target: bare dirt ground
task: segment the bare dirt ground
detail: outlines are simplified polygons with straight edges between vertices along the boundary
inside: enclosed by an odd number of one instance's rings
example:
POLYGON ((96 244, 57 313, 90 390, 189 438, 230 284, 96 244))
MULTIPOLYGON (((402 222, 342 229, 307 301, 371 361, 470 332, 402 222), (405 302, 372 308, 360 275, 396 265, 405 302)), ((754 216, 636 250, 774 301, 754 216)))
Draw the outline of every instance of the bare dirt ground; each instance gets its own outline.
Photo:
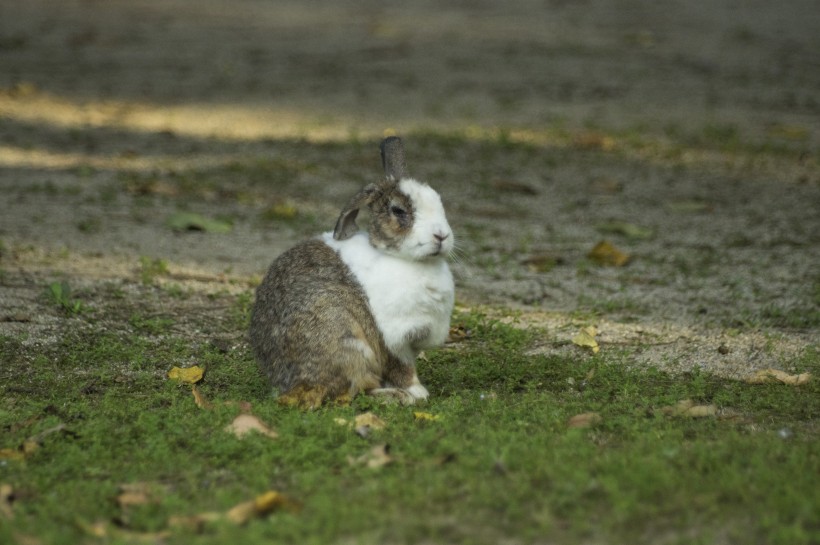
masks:
POLYGON ((575 350, 566 342, 581 324, 597 324, 604 350, 624 350, 626 363, 682 370, 699 367, 736 377, 764 367, 792 368, 817 345, 820 304, 820 168, 817 155, 820 130, 820 11, 813 2, 718 1, 707 3, 629 1, 409 2, 405 3, 175 0, 0 1, 0 335, 25 336, 30 346, 47 343, 89 320, 68 317, 42 294, 49 282, 65 279, 105 327, 118 328, 116 306, 140 306, 176 320, 181 334, 203 334, 185 321, 191 311, 217 321, 230 309, 204 294, 246 294, 276 255, 297 241, 332 227, 340 204, 379 172, 376 143, 389 130, 405 135, 411 171, 440 190, 461 244, 455 264, 462 305, 492 305, 499 317, 545 328, 541 353, 575 350), (230 222, 230 233, 173 231, 166 222, 182 209, 230 222), (586 256, 602 238, 632 256, 626 267, 601 267, 586 256), (141 277, 151 259, 167 264, 154 285, 141 277), (186 290, 188 297, 170 305, 156 290, 186 290))

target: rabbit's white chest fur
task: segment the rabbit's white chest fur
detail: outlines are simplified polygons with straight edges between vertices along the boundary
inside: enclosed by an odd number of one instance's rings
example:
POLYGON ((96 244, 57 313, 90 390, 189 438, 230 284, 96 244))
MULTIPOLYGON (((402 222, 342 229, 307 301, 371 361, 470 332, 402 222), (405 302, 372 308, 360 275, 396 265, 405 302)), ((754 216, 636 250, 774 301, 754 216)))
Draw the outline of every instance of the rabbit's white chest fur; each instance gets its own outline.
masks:
POLYGON ((367 233, 361 232, 346 240, 340 241, 334 239, 332 233, 324 233, 321 238, 329 246, 338 252, 343 262, 348 266, 364 289, 376 322, 383 336, 388 349, 404 363, 411 364, 422 349, 442 344, 448 335, 450 319, 454 302, 454 281, 448 265, 444 259, 409 261, 383 253, 370 244, 367 233))

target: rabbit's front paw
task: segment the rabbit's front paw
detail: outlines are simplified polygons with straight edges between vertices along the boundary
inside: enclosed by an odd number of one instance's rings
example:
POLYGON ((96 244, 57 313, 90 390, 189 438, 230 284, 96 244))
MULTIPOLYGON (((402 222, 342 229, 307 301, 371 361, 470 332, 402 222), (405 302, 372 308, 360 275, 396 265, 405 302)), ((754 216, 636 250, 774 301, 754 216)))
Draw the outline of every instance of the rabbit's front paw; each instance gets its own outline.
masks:
POLYGON ((416 400, 426 400, 429 396, 429 392, 424 386, 419 383, 415 383, 406 389, 407 393, 411 396, 416 400))

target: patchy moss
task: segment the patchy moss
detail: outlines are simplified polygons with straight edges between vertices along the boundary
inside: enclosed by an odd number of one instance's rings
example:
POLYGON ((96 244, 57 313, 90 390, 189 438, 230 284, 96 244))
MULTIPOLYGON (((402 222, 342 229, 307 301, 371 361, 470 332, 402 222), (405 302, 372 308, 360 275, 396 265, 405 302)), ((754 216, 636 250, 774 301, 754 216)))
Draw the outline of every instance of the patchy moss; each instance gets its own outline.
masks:
MULTIPOLYGON (((433 394, 423 410, 439 417, 434 421, 414 419, 414 408, 382 404, 371 397, 357 397, 348 407, 326 406, 310 413, 287 409, 274 401, 244 344, 227 346, 166 335, 158 342, 152 327, 137 327, 134 336, 108 331, 69 335, 45 352, 8 337, 0 340, 1 448, 14 448, 36 433, 62 423, 68 432, 49 436, 24 462, 2 461, 0 479, 15 489, 14 518, 0 530, 3 541, 27 534, 50 544, 89 540, 87 526, 101 520, 109 530, 141 533, 167 531, 169 543, 256 541, 323 543, 350 540, 363 543, 431 541, 493 543, 503 540, 589 540, 615 543, 645 541, 648 535, 676 536, 674 543, 695 535, 703 541, 810 543, 817 539, 820 463, 817 452, 820 388, 816 379, 800 387, 743 384, 699 373, 675 376, 655 370, 631 371, 618 353, 556 357, 524 355, 539 332, 512 328, 472 312, 453 319, 467 334, 465 340, 428 354, 418 367, 421 378, 433 394), (302 510, 278 512, 240 528, 224 521, 205 524, 201 530, 168 527, 168 517, 226 510, 271 488, 300 501, 302 510), (280 433, 276 441, 256 435, 241 440, 221 431, 239 411, 235 401, 251 401, 253 413, 280 433), (211 411, 197 408, 189 389, 165 380, 168 369, 196 363, 207 369, 199 390, 215 405, 211 411), (165 490, 158 500, 124 511, 114 500, 122 483, 151 482, 165 490), (335 421, 370 409, 388 424, 363 439, 335 421), (694 418, 667 416, 662 409, 684 399, 717 407, 717 416, 694 418), (378 471, 348 462, 381 442, 389 444, 392 463, 378 471), (568 428, 569 417, 593 410, 601 419, 588 428, 568 428)), ((809 352, 799 364, 800 370, 819 373, 818 352, 809 352)), ((244 316, 248 298, 241 298, 230 311, 244 316)), ((245 320, 229 318, 236 328, 245 320)))

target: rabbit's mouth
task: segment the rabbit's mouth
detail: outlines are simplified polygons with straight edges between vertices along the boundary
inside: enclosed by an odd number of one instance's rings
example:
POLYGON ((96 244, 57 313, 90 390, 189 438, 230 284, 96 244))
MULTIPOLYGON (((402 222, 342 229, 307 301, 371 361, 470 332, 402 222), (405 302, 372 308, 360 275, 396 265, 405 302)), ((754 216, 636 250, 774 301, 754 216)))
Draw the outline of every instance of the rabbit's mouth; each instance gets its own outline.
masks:
POLYGON ((436 244, 432 251, 425 256, 427 258, 446 257, 450 252, 444 248, 443 244, 440 242, 436 244))

